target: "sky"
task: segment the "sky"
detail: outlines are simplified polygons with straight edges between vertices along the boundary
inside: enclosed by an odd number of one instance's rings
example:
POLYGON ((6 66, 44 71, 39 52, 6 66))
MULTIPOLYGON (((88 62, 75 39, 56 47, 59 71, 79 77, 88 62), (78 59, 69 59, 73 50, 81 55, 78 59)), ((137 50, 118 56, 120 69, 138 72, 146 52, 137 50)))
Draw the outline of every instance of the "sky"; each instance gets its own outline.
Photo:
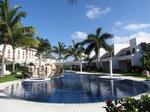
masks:
POLYGON ((86 38, 89 33, 95 33, 97 27, 101 27, 103 32, 107 32, 113 34, 114 38, 108 43, 127 43, 129 39, 137 37, 150 37, 150 0, 78 0, 78 2, 72 5, 66 0, 10 0, 11 6, 17 5, 21 5, 21 11, 27 12, 27 17, 22 19, 23 24, 26 26, 32 26, 36 28, 39 37, 50 39, 49 40, 52 45, 57 45, 58 40, 59 41, 63 42, 67 45, 71 44, 71 40, 80 41, 86 38))

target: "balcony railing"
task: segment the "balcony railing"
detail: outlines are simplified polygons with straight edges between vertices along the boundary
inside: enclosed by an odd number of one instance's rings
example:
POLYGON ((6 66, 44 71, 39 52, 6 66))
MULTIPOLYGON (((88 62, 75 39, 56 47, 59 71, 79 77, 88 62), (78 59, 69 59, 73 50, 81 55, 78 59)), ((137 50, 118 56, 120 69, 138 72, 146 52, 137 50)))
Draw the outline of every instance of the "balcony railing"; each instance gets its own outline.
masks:
POLYGON ((129 51, 127 51, 121 54, 116 55, 119 57, 122 56, 127 56, 133 54, 129 51))

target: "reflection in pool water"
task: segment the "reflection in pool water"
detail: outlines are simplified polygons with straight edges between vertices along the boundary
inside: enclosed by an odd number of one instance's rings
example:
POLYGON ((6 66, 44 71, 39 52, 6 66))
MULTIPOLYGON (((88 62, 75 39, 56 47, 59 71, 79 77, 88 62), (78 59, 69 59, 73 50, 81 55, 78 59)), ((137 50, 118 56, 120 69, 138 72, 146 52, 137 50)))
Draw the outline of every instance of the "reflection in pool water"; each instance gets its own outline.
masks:
POLYGON ((79 75, 71 74, 66 73, 68 74, 64 74, 64 77, 62 77, 43 82, 35 82, 31 83, 27 82, 19 83, 8 86, 5 90, 6 94, 13 98, 28 100, 33 101, 41 102, 58 103, 81 103, 100 102, 105 101, 110 99, 114 99, 121 98, 127 96, 133 96, 147 91, 148 87, 144 84, 139 82, 128 80, 118 80, 112 79, 114 80, 104 79, 98 78, 98 76, 92 75, 79 75))

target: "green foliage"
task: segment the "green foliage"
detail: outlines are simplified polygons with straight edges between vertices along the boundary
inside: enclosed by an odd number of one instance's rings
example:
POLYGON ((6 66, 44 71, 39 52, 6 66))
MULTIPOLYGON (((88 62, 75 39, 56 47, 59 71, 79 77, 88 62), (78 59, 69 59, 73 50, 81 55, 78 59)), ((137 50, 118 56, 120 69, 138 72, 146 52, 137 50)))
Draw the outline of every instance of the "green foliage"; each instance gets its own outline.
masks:
POLYGON ((25 48, 38 48, 40 44, 40 43, 37 39, 29 37, 25 37, 27 38, 23 38, 20 40, 20 44, 25 48))
POLYGON ((21 79, 21 75, 14 74, 12 75, 11 73, 10 75, 6 75, 6 76, 0 78, 0 83, 12 81, 21 79))
MULTIPOLYGON (((22 71, 23 67, 23 65, 21 65, 18 63, 15 64, 16 71, 22 71)), ((6 70, 13 71, 12 68, 13 65, 12 64, 8 64, 7 66, 6 64, 6 70)))
POLYGON ((143 54, 141 58, 141 62, 142 66, 145 70, 150 70, 150 54, 143 54))
POLYGON ((150 97, 147 95, 142 95, 140 99, 136 99, 134 98, 128 97, 121 99, 113 101, 110 100, 106 102, 106 107, 104 107, 106 111, 107 112, 150 112, 150 97))
POLYGON ((49 54, 51 51, 51 45, 48 39, 44 39, 39 37, 35 38, 40 42, 39 46, 37 48, 37 55, 44 54, 49 54))
POLYGON ((52 52, 58 55, 57 61, 58 59, 59 61, 65 58, 64 57, 64 56, 67 51, 66 49, 66 45, 62 42, 58 42, 58 45, 57 46, 53 46, 52 52))
POLYGON ((150 45, 145 43, 141 43, 142 54, 141 61, 142 67, 146 70, 150 70, 150 45))
POLYGON ((113 38, 113 35, 108 33, 102 33, 101 35, 101 28, 97 28, 96 33, 97 34, 89 34, 87 38, 88 39, 86 39, 82 42, 82 46, 83 45, 87 44, 88 45, 85 51, 85 54, 89 55, 94 49, 96 56, 96 57, 98 60, 99 61, 100 61, 99 57, 100 59, 100 51, 99 53, 100 48, 104 48, 105 50, 110 51, 112 50, 110 46, 107 44, 106 40, 113 38))
POLYGON ((10 7, 9 2, 9 0, 0 0, 0 36, 1 44, 2 42, 4 44, 4 48, 2 54, 2 71, 1 75, 4 75, 4 59, 5 61, 4 57, 6 56, 4 56, 6 48, 6 44, 11 41, 12 41, 13 33, 12 34, 14 26, 19 22, 20 22, 21 18, 25 17, 26 15, 26 13, 24 12, 19 12, 19 9, 22 8, 18 5, 16 5, 12 7, 10 7))
MULTIPOLYGON (((20 47, 24 47, 24 45, 25 47, 24 42, 21 42, 27 38, 28 39, 29 38, 33 38, 33 36, 34 36, 36 31, 35 30, 32 26, 24 26, 19 22, 15 24, 12 29, 12 37, 10 41, 9 40, 9 44, 11 44, 13 48, 20 47)), ((32 46, 28 46, 30 47, 34 47, 33 44, 32 46)))
POLYGON ((82 52, 83 54, 85 50, 84 47, 82 47, 80 43, 76 43, 75 41, 72 41, 72 45, 69 46, 66 52, 66 54, 64 58, 66 59, 67 58, 71 56, 75 58, 74 59, 75 61, 80 60, 81 57, 82 59, 82 52))

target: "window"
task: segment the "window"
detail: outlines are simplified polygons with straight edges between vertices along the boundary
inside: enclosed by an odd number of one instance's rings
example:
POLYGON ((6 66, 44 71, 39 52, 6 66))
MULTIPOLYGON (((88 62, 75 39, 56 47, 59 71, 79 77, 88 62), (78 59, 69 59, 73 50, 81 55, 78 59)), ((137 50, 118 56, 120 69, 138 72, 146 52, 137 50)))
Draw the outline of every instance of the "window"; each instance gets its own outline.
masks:
POLYGON ((135 48, 132 48, 132 53, 135 53, 135 48))
POLYGON ((11 53, 9 48, 8 52, 8 56, 6 57, 10 58, 10 53, 11 53))
POLYGON ((32 52, 32 60, 33 58, 33 50, 32 52))
POLYGON ((23 52, 23 60, 24 58, 24 50, 23 52))
POLYGON ((26 51, 26 56, 28 60, 28 48, 26 51))
POLYGON ((18 59, 20 59, 20 50, 18 50, 18 59))
POLYGON ((31 51, 29 49, 29 60, 31 57, 31 51))
POLYGON ((128 51, 126 51, 126 55, 130 55, 131 54, 130 50, 128 51))

